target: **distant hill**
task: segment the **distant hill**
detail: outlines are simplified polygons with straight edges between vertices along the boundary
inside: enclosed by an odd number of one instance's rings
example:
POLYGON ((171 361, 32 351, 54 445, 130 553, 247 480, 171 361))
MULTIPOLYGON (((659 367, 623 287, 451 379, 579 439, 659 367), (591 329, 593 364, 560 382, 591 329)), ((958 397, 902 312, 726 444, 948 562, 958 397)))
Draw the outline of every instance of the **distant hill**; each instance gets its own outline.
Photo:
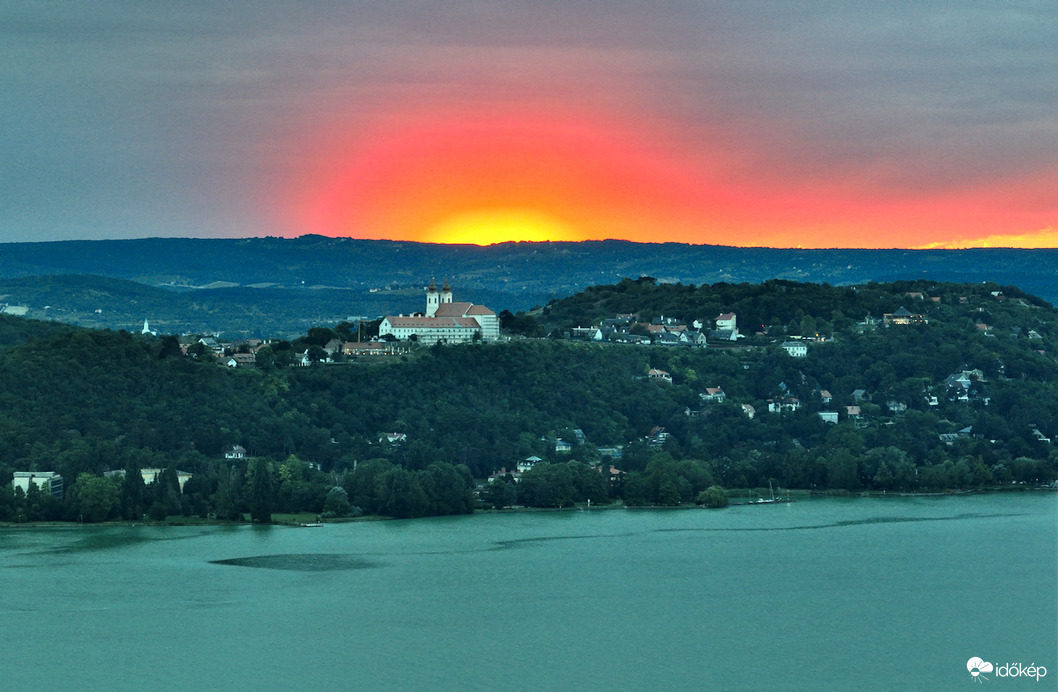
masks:
POLYGON ((653 276, 661 283, 761 283, 772 278, 841 285, 920 279, 957 283, 993 282, 1016 287, 1058 305, 1058 249, 1034 250, 1001 249, 945 250, 796 250, 599 241, 496 244, 488 247, 304 236, 299 238, 201 239, 153 239, 0 244, 0 307, 10 306, 30 317, 67 321, 88 326, 133 329, 146 317, 165 331, 220 331, 234 333, 301 333, 310 325, 332 323, 352 315, 376 316, 422 309, 421 288, 432 278, 450 280, 458 298, 484 304, 496 310, 526 310, 595 285, 614 283, 625 277, 653 276), (147 291, 111 282, 95 284, 88 275, 128 281, 165 291, 147 291), (63 275, 79 275, 67 280, 33 278, 63 275))

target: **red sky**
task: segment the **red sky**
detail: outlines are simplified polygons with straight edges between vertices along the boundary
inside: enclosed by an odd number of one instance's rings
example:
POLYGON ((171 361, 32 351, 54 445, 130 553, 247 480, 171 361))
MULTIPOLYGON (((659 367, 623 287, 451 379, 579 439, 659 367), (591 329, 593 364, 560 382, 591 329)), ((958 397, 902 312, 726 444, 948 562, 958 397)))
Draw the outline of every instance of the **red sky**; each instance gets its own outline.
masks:
POLYGON ((439 242, 493 243, 508 240, 575 240, 617 238, 638 241, 786 247, 1058 247, 1058 232, 1050 224, 1058 210, 1058 174, 1045 170, 948 186, 944 181, 918 181, 913 185, 866 167, 804 172, 798 164, 769 156, 766 142, 743 144, 738 157, 722 137, 681 143, 679 130, 665 123, 585 110, 537 109, 525 103, 484 110, 449 108, 412 109, 352 137, 342 132, 340 123, 317 128, 298 145, 306 154, 311 174, 284 182, 279 198, 284 224, 300 233, 439 242))

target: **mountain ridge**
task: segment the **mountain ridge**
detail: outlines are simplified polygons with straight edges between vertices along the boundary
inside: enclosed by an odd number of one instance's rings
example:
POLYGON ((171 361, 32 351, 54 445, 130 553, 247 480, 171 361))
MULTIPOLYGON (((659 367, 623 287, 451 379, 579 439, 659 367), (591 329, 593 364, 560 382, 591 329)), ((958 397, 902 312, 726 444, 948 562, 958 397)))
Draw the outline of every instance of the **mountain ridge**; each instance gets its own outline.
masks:
MULTIPOLYGON (((31 292, 40 305, 31 305, 16 282, 33 276, 88 275, 129 281, 212 300, 226 297, 220 291, 241 293, 240 299, 230 303, 230 311, 251 310, 248 306, 287 304, 297 320, 285 317, 276 329, 301 332, 316 319, 322 324, 357 314, 372 317, 421 309, 421 289, 431 279, 448 279, 459 297, 500 310, 526 310, 595 285, 611 284, 627 277, 651 276, 664 283, 759 283, 773 279, 841 285, 923 279, 957 283, 991 282, 1014 286, 1058 305, 1058 249, 877 250, 745 248, 674 243, 638 243, 620 240, 568 242, 510 242, 487 246, 430 244, 408 241, 366 240, 308 235, 295 238, 264 237, 231 239, 165 238, 60 241, 0 244, 0 294, 8 294, 0 302, 30 308, 30 316, 49 318, 42 309, 69 294, 46 295, 39 286, 31 292)), ((122 322, 70 320, 88 326, 128 329, 145 318, 167 320, 162 314, 142 314, 130 323, 130 315, 121 315, 122 322)), ((218 307, 216 321, 172 320, 191 330, 232 330, 218 307)))

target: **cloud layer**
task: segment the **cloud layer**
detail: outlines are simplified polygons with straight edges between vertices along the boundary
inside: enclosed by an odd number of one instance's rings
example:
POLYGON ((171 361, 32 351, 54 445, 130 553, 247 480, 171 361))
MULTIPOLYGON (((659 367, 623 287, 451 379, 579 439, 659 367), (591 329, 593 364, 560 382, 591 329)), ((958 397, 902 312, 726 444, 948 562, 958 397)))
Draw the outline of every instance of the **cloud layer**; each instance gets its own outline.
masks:
POLYGON ((1054 245, 1058 181, 1058 17, 1046 3, 656 2, 420 2, 354 3, 218 2, 149 4, 105 1, 44 6, 27 0, 0 7, 0 88, 6 97, 0 105, 0 240, 122 237, 292 235, 310 232, 363 237, 433 239, 455 219, 516 207, 550 218, 577 237, 810 247, 962 247, 986 244, 1054 245))

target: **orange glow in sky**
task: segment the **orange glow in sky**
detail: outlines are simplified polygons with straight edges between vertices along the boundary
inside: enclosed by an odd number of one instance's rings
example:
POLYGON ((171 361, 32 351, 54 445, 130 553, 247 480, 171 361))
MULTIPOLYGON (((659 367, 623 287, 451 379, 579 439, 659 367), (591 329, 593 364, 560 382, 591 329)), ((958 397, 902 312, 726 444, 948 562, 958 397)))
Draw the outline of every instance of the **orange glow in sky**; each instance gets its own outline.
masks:
MULTIPOLYGON (((1054 247, 1056 233, 1040 212, 1019 212, 1041 206, 1021 202, 1058 188, 1058 181, 1012 181, 1008 187, 967 190, 889 190, 875 182, 836 175, 805 178, 775 170, 749 171, 722 143, 722 132, 712 141, 681 148, 679 134, 651 122, 635 122, 594 112, 570 113, 526 107, 471 112, 440 108, 407 113, 373 124, 316 126, 311 137, 298 142, 307 164, 300 174, 290 176, 275 197, 285 224, 293 236, 303 234, 482 245, 508 241, 616 239, 738 246, 801 247, 906 248, 994 246, 1054 247)), ((746 160, 767 160, 766 150, 746 150, 746 160)))

